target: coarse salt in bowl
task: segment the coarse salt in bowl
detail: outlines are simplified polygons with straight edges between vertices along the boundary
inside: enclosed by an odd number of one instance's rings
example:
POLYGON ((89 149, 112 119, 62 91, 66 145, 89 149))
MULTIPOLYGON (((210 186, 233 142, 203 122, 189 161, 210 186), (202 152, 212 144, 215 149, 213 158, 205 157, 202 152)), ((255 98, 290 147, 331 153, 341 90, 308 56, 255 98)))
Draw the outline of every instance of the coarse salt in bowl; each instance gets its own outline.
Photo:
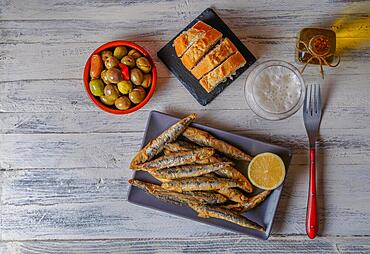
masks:
POLYGON ((252 70, 247 79, 244 92, 248 104, 255 113, 261 117, 270 120, 280 120, 288 117, 292 115, 302 106, 305 94, 305 85, 302 76, 296 67, 286 62, 278 60, 271 60, 262 63, 252 70))

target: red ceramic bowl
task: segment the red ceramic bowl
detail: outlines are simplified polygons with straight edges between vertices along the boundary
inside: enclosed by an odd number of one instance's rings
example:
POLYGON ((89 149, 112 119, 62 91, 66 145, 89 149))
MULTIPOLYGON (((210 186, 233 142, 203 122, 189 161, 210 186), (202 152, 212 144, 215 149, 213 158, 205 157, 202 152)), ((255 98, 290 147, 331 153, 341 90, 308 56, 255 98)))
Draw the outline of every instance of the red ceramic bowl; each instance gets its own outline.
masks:
POLYGON ((114 41, 106 43, 101 46, 94 51, 90 56, 87 61, 85 65, 84 72, 84 76, 83 76, 85 88, 87 93, 90 98, 98 107, 107 112, 115 114, 127 114, 136 111, 145 105, 149 101, 153 94, 155 90, 157 78, 157 74, 156 67, 150 55, 145 49, 138 45, 132 42, 121 40, 117 40, 119 41, 114 41), (117 109, 107 106, 100 101, 98 97, 94 96, 91 92, 89 87, 90 75, 89 76, 90 71, 91 59, 92 55, 97 54, 104 50, 116 47, 118 46, 125 46, 137 50, 144 56, 149 60, 152 66, 152 83, 150 89, 145 98, 142 102, 138 104, 133 107, 126 110, 121 110, 117 109))

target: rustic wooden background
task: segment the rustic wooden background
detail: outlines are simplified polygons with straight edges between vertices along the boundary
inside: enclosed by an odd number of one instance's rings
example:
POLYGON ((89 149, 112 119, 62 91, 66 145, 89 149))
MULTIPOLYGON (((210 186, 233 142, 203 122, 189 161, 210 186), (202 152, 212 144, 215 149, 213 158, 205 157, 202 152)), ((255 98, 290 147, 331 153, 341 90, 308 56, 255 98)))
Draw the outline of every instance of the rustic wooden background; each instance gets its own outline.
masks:
MULTIPOLYGON (((370 64, 370 50, 364 46, 344 53, 340 67, 328 70, 325 82, 320 79, 317 68, 309 67, 304 76, 308 83, 321 82, 325 103, 318 154, 318 193, 320 221, 320 237, 310 241, 305 235, 305 215, 308 183, 307 140, 300 112, 286 120, 275 122, 266 121, 254 115, 248 107, 242 95, 243 88, 248 70, 207 107, 200 106, 156 57, 156 52, 172 37, 207 7, 212 7, 257 57, 259 62, 269 59, 281 59, 294 63, 294 48, 298 31, 307 26, 331 27, 335 20, 358 19, 353 29, 369 30, 370 2, 273 0, 253 1, 167 1, 163 0, 133 1, 40 1, 0 0, 0 224, 0 253, 37 253, 74 252, 78 253, 165 252, 271 252, 328 253, 370 253, 370 64), (128 162, 140 145, 149 111, 154 109, 181 116, 195 111, 201 116, 198 122, 293 148, 294 155, 277 214, 272 236, 269 241, 258 240, 130 204, 126 200, 130 172, 127 168, 128 162), (148 49, 155 60, 159 70, 158 87, 151 101, 142 109, 134 114, 118 116, 105 113, 94 106, 85 93, 82 81, 83 66, 90 53, 101 44, 116 39, 133 40, 148 49)), ((370 39, 362 33, 357 40, 370 39)), ((351 36, 340 39, 352 40, 351 36)))

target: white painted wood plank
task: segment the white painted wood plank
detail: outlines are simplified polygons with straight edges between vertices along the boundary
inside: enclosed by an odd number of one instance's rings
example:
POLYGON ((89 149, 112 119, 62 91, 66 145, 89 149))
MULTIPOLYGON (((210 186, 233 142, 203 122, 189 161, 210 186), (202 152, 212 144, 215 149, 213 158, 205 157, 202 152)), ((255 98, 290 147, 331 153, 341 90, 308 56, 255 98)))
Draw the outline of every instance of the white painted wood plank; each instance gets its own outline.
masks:
MULTIPOLYGON (((142 132, 122 133, 87 133, 65 134, 0 134, 0 165, 3 169, 44 168, 99 167, 105 167, 126 166, 131 158, 140 146, 143 134, 142 132)), ((330 129, 322 129, 319 140, 320 148, 319 156, 325 156, 328 164, 365 164, 370 162, 369 156, 366 156, 370 150, 369 144, 370 140, 369 134, 360 129, 343 129, 337 133, 330 129)), ((302 163, 306 157, 307 139, 304 128, 295 128, 289 129, 289 134, 286 129, 275 130, 243 131, 238 131, 237 133, 268 142, 279 144, 290 148, 294 151, 295 155, 293 160, 302 163)), ((144 125, 139 128, 144 129, 144 125)))
MULTIPOLYGON (((4 172, 0 171, 0 208, 1 210, 3 206, 2 197, 3 191, 2 193, 3 181, 3 176, 4 172)), ((3 218, 4 217, 0 216, 0 243, 1 245, 2 237, 2 228, 3 218)), ((1 247, 0 248, 0 253, 3 253, 1 247)))
MULTIPOLYGON (((61 112, 39 113, 1 113, 0 129, 0 133, 5 134, 58 133, 81 133, 85 132, 92 133, 134 132, 141 131, 149 117, 149 110, 141 110, 133 114, 122 116, 113 115, 100 111, 101 112, 65 113, 61 112)), ((225 110, 221 109, 217 110, 209 109, 211 110, 192 110, 200 116, 196 122, 229 131, 236 131, 249 130, 250 132, 264 130, 284 129, 302 128, 302 112, 298 111, 295 115, 283 121, 273 122, 259 118, 250 109, 240 110, 225 110), (226 124, 223 119, 228 119, 226 124)), ((340 133, 342 129, 362 129, 366 131, 370 130, 369 125, 369 112, 361 107, 325 109, 325 118, 324 118, 321 125, 321 130, 325 129, 329 129, 336 133, 340 133)), ((168 113, 181 117, 184 114, 169 110, 168 113)))
POLYGON ((319 6, 317 2, 312 0, 308 1, 295 1, 293 0, 276 2, 271 0, 257 1, 245 1, 241 0, 229 2, 220 0, 214 1, 198 1, 194 0, 186 1, 154 1, 122 2, 117 0, 108 2, 103 4, 99 2, 88 4, 83 0, 70 2, 48 2, 32 1, 26 5, 20 0, 14 1, 2 1, 0 6, 3 11, 1 18, 3 20, 33 20, 46 19, 53 20, 77 19, 88 20, 92 19, 99 20, 104 20, 108 18, 104 15, 96 15, 102 12, 108 13, 111 20, 122 22, 126 21, 125 17, 132 17, 132 13, 135 13, 136 18, 145 21, 150 17, 155 19, 156 15, 160 17, 165 17, 166 21, 170 23, 177 21, 187 22, 199 15, 203 10, 209 7, 214 7, 221 13, 231 14, 246 18, 257 18, 269 16, 291 16, 308 15, 307 10, 311 10, 313 6, 317 7, 315 13, 322 16, 340 13, 351 12, 368 14, 367 9, 364 9, 364 4, 358 3, 354 3, 350 5, 346 2, 340 2, 322 1, 319 6))
MULTIPOLYGON (((93 111, 98 112, 103 112, 93 104, 87 96, 82 80, 43 80, 4 82, 0 82, 0 112, 54 112, 67 113, 65 112, 81 113, 93 111)), ((144 108, 144 110, 156 110, 172 112, 186 112, 212 109, 222 110, 241 109, 245 110, 249 108, 243 95, 244 87, 247 73, 237 79, 209 104, 204 107, 198 104, 195 100, 181 84, 176 78, 162 78, 158 79, 158 85, 152 98, 144 108)), ((370 74, 352 75, 333 75, 329 75, 323 82, 319 76, 305 76, 306 83, 311 83, 318 82, 322 84, 323 99, 329 110, 335 110, 338 108, 339 112, 353 108, 362 108, 364 113, 370 111, 370 91, 368 88, 368 81, 370 78, 370 74)), ((127 116, 120 116, 124 119, 127 116)))
MULTIPOLYGON (((135 40, 139 37, 141 41, 159 40, 164 41, 172 38, 186 25, 184 20, 173 20, 171 23, 166 17, 173 15, 173 11, 169 10, 166 14, 156 12, 151 15, 150 22, 139 14, 131 15, 129 21, 123 19, 119 21, 110 19, 111 16, 105 20, 65 20, 61 22, 58 20, 25 20, 0 21, 1 33, 2 35, 1 42, 6 43, 51 43, 74 42, 98 42, 102 43, 116 39, 135 40)), ((226 9, 216 10, 224 21, 241 40, 249 38, 263 38, 267 39, 274 38, 278 40, 282 38, 296 38, 299 31, 304 27, 312 26, 323 27, 335 26, 333 23, 334 20, 342 19, 346 16, 338 13, 328 14, 313 12, 308 15, 301 15, 294 12, 288 12, 281 15, 274 15, 270 12, 264 12, 267 14, 256 17, 250 16, 250 12, 244 8, 243 10, 231 9, 226 9)), ((359 22, 348 28, 347 34, 340 34, 337 36, 348 36, 349 32, 355 31, 357 29, 367 29, 360 25, 367 22, 368 17, 363 14, 352 14, 359 22)), ((352 39, 361 36, 369 36, 364 32, 360 34, 354 32, 350 35, 352 39)))
MULTIPOLYGON (((227 232, 213 227, 203 225, 163 213, 129 204, 126 200, 128 187, 127 181, 132 173, 126 168, 77 169, 40 169, 9 171, 3 171, 3 186, 1 215, 4 220, 1 227, 3 240, 62 239, 127 238, 144 237, 180 237, 223 234, 227 232)), ((318 202, 320 218, 320 235, 369 235, 370 198, 368 194, 370 190, 368 182, 370 174, 366 166, 360 165, 339 165, 327 164, 319 159, 318 164, 318 202)), ((305 219, 307 196, 308 172, 308 165, 293 165, 289 170, 273 230, 274 234, 305 234, 305 219)))
POLYGON ((43 168, 51 167, 52 168, 68 168, 68 165, 74 165, 71 167, 107 167, 127 165, 128 161, 141 144, 142 131, 138 133, 113 133, 100 135, 91 133, 73 134, 27 135, 23 136, 15 135, 0 135, 1 144, 0 145, 1 154, 0 159, 1 168, 15 169, 16 168, 31 168, 37 165, 43 168))
MULTIPOLYGON (((69 43, 59 44, 54 43, 50 44, 1 44, 0 53, 3 57, 0 58, 0 81, 24 80, 33 79, 81 79, 85 63, 90 54, 101 44, 99 43, 69 43)), ((255 39, 251 38, 243 41, 246 46, 262 61, 264 60, 279 59, 294 62, 296 39, 282 39, 278 42, 273 39, 255 39)), ((349 52, 342 57, 342 62, 339 68, 326 69, 326 74, 368 74, 370 54, 364 47, 357 50, 349 52)), ((138 43, 148 50, 157 65, 159 77, 172 77, 172 75, 156 56, 157 51, 167 43, 166 41, 138 41, 138 43)), ((307 69, 306 74, 314 74, 319 77, 319 68, 316 66, 307 69)))
POLYGON ((198 237, 179 239, 131 239, 109 240, 69 241, 48 241, 6 242, 0 242, 0 252, 17 254, 26 253, 73 253, 125 253, 204 253, 308 253, 326 254, 331 253, 370 253, 369 237, 360 237, 330 238, 324 237, 313 240, 308 240, 305 236, 291 237, 273 237, 268 241, 264 242, 246 237, 245 236, 231 236, 198 237))

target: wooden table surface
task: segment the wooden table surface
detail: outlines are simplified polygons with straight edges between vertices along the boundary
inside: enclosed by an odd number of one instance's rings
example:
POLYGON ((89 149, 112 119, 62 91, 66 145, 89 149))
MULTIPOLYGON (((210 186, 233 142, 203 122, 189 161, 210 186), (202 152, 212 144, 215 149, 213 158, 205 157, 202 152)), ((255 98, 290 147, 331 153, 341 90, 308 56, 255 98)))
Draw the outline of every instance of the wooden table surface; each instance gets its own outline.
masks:
POLYGON ((370 253, 370 50, 365 46, 344 52, 339 68, 325 69, 327 76, 322 82, 318 67, 308 67, 303 77, 308 83, 321 82, 325 106, 319 142, 317 169, 320 230, 318 239, 310 240, 305 236, 305 219, 308 183, 307 141, 301 111, 284 121, 266 121, 252 113, 242 95, 247 71, 210 104, 204 107, 200 106, 158 59, 155 54, 163 45, 206 8, 212 7, 261 62, 268 59, 279 59, 294 63, 294 50, 297 34, 302 28, 311 26, 330 27, 341 30, 349 22, 353 33, 341 33, 341 41, 351 41, 351 35, 359 40, 370 39, 370 2, 270 0, 258 1, 163 1, 159 0, 137 1, 40 1, 0 0, 0 7, 0 222, 0 253, 86 252, 90 253, 153 252, 229 252, 370 253), (200 114, 199 122, 212 126, 292 148, 294 153, 270 240, 262 241, 127 203, 128 180, 132 174, 128 168, 128 162, 140 146, 146 121, 151 110, 157 110, 180 116, 193 112, 200 114), (110 115, 95 107, 85 93, 82 81, 83 66, 90 53, 101 44, 118 39, 133 40, 149 50, 158 68, 158 86, 154 96, 144 108, 131 115, 110 115))

